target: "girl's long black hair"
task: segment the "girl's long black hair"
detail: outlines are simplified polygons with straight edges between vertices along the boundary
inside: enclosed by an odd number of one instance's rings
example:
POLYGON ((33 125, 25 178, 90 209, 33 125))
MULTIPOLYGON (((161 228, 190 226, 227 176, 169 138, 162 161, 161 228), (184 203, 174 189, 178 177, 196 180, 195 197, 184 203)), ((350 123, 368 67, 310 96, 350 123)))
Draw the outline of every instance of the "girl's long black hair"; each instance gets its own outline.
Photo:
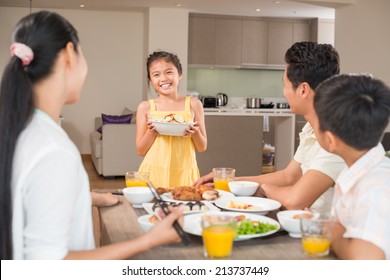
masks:
POLYGON ((31 14, 21 19, 17 24, 14 30, 12 38, 12 42, 22 43, 31 48, 34 54, 34 58, 29 65, 24 66, 21 60, 15 56, 11 57, 4 71, 1 82, 0 93, 0 217, 1 245, 0 249, 1 259, 12 259, 13 255, 12 248, 12 200, 11 187, 13 160, 17 139, 21 132, 26 126, 31 118, 34 109, 33 84, 49 76, 59 53, 65 47, 68 42, 73 42, 76 52, 79 40, 77 32, 71 24, 61 16, 55 13, 44 11, 31 14))

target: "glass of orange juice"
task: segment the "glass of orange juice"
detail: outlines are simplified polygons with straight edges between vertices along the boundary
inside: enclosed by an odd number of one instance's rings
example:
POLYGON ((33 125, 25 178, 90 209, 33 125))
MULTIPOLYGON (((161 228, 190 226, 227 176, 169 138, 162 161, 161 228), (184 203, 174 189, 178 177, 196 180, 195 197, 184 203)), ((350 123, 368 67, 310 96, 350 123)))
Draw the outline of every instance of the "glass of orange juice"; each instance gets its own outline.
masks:
POLYGON ((235 173, 235 169, 222 167, 223 168, 213 168, 213 178, 215 190, 216 189, 230 192, 230 189, 228 185, 229 182, 234 181, 235 173))
POLYGON ((149 178, 149 174, 147 172, 143 172, 129 171, 130 172, 126 172, 125 179, 127 188, 128 187, 145 187, 147 186, 147 182, 149 178))
POLYGON ((306 217, 302 214, 300 218, 300 223, 302 235, 302 244, 303 248, 307 255, 317 257, 327 256, 329 254, 332 235, 333 222, 331 218, 327 215, 322 215, 310 217, 306 217))
POLYGON ((202 235, 204 247, 204 256, 212 259, 225 258, 231 255, 233 245, 233 241, 236 235, 237 218, 233 216, 214 214, 208 215, 206 214, 201 217, 202 235))

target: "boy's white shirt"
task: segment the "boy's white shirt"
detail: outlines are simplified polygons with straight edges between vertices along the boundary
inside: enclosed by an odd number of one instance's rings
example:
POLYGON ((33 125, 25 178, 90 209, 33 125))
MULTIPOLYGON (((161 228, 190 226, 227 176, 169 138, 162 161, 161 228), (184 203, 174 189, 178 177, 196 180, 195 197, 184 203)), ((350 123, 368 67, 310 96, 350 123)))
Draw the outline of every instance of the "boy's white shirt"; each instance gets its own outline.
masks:
POLYGON ((345 238, 355 238, 367 241, 372 243, 380 248, 384 251, 386 259, 390 259, 390 159, 385 156, 383 145, 379 144, 370 150, 358 160, 350 167, 343 170, 336 182, 331 214, 345 227, 346 231, 343 236, 345 238))

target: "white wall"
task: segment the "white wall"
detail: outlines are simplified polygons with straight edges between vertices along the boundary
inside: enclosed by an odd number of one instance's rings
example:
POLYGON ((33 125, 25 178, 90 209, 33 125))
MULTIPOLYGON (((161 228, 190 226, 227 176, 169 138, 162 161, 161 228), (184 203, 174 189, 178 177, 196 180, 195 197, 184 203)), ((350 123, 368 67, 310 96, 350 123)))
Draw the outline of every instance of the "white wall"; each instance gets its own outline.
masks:
MULTIPOLYGON (((188 10, 182 9, 149 8, 148 37, 148 54, 158 50, 162 50, 174 53, 179 57, 183 70, 183 75, 180 84, 179 91, 184 95, 187 88, 188 42, 188 20, 189 14, 188 10)), ((152 98, 156 96, 155 90, 151 90, 152 95, 150 97, 152 98)))
MULTIPOLYGON (((335 28, 335 46, 339 53, 341 62, 341 72, 371 73, 376 77, 381 79, 390 86, 390 73, 389 69, 390 61, 390 31, 388 30, 390 26, 390 18, 389 14, 390 8, 390 1, 386 0, 356 0, 355 4, 346 6, 336 9, 335 28)), ((390 125, 387 130, 390 131, 390 125)))
MULTIPOLYGON (((89 135, 94 127, 94 118, 102 113, 113 114, 119 114, 125 106, 135 110, 142 98, 142 94, 146 87, 142 82, 144 63, 143 46, 144 24, 144 12, 125 12, 65 10, 54 10, 69 20, 78 31, 82 48, 88 63, 89 71, 82 93, 81 98, 77 104, 65 106, 62 113, 64 118, 63 127, 82 153, 90 153, 89 135)), ((6 8, 2 7, 0 11, 0 64, 1 74, 9 58, 9 47, 12 28, 21 17, 29 13, 27 8, 6 8)))

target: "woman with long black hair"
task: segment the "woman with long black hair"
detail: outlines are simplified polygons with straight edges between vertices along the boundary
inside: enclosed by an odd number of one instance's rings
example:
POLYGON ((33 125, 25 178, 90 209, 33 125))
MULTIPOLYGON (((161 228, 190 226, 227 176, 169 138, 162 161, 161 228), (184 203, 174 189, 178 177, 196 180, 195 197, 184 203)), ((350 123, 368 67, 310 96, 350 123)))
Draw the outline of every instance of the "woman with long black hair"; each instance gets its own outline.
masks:
POLYGON ((77 148, 58 124, 59 117, 63 106, 77 102, 87 73, 87 64, 80 47, 77 32, 69 22, 58 14, 44 11, 25 16, 15 27, 11 48, 11 58, 4 71, 1 83, 0 103, 0 203, 1 259, 123 259, 156 246, 181 240, 171 225, 181 216, 181 209, 172 209, 172 213, 155 226, 151 231, 137 239, 114 244, 96 249, 94 245, 89 182, 77 148))

